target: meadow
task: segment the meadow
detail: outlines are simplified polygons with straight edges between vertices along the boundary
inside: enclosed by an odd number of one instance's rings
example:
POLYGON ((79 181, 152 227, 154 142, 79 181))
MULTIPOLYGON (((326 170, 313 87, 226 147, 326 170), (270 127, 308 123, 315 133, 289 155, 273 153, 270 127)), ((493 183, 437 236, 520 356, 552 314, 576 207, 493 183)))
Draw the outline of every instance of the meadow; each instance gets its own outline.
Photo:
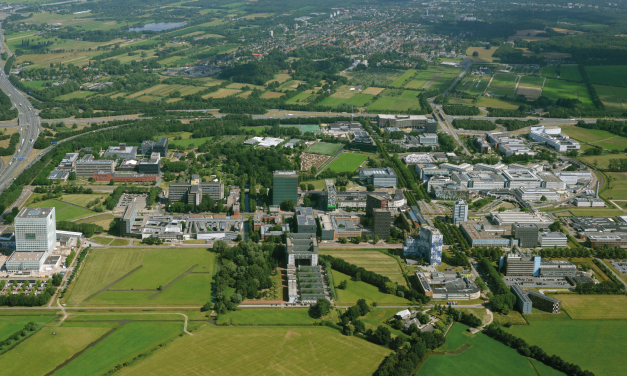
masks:
POLYGON ((379 112, 394 111, 410 111, 408 110, 416 111, 420 110, 421 107, 418 99, 408 99, 400 97, 381 97, 378 99, 367 108, 368 112, 373 113, 379 112))
POLYGON ((472 77, 465 78, 460 85, 456 87, 458 91, 463 91, 467 92, 471 94, 479 94, 483 93, 487 86, 490 80, 490 76, 484 76, 480 77, 476 76, 470 76, 472 77))
POLYGON ((480 376, 488 375, 533 376, 537 375, 527 358, 517 353, 517 351, 479 332, 473 335, 467 332, 468 327, 459 323, 455 323, 448 333, 445 344, 434 352, 454 352, 464 346, 470 346, 461 353, 453 356, 439 355, 429 355, 419 369, 415 376, 427 375, 431 376, 458 375, 480 376))
POLYGON ((603 130, 589 129, 572 126, 568 126, 566 127, 562 127, 562 132, 575 139, 590 144, 599 146, 609 150, 624 150, 627 146, 627 138, 603 130))
POLYGON ((47 323, 51 321, 56 316, 12 316, 9 315, 5 316, 0 316, 0 341, 5 339, 14 333, 23 329, 26 324, 31 321, 38 323, 47 323))
POLYGON ((612 159, 621 158, 620 153, 619 155, 613 154, 606 154, 598 156, 584 156, 578 157, 578 159, 594 166, 600 169, 607 169, 609 166, 609 160, 612 159))
POLYGON ((598 66, 586 66, 585 69, 589 77, 591 82, 601 84, 623 87, 623 88, 627 87, 627 65, 602 65, 598 66))
POLYGON ((178 249, 180 250, 132 248, 133 249, 93 249, 87 257, 85 266, 78 278, 68 300, 69 305, 113 306, 120 305, 147 305, 166 306, 170 304, 177 305, 201 305, 210 300, 211 288, 211 280, 214 270, 215 254, 204 249, 178 249), (162 292, 156 296, 158 286, 163 286, 162 292), (184 274, 197 264, 197 267, 189 274, 184 274))
POLYGON ((332 272, 338 298, 338 301, 344 304, 355 304, 360 299, 364 299, 370 302, 376 302, 380 305, 393 304, 397 304, 404 305, 410 303, 407 299, 381 292, 378 288, 370 284, 360 281, 353 281, 350 276, 334 270, 332 272), (336 287, 345 279, 348 283, 347 288, 343 290, 336 287))
POLYGON ((338 143, 339 144, 334 144, 321 142, 317 142, 314 144, 305 151, 306 153, 317 154, 328 155, 332 155, 336 153, 343 145, 338 143))
POLYGON ((344 152, 334 161, 330 164, 328 168, 334 171, 339 172, 350 172, 354 171, 362 165, 367 158, 367 155, 348 153, 344 152))
POLYGON ((496 73, 493 77, 489 87, 488 87, 487 91, 500 96, 511 96, 514 94, 514 90, 516 86, 517 79, 518 76, 512 74, 506 73, 496 73))
POLYGON ((99 194, 96 193, 92 194, 69 194, 65 195, 60 198, 61 201, 65 202, 79 206, 85 207, 90 201, 94 201, 96 198, 100 198, 102 202, 109 195, 103 194, 99 194))
POLYGON ((556 354, 566 361, 574 363, 583 369, 588 370, 599 376, 617 375, 622 373, 624 368, 623 361, 627 356, 627 348, 625 344, 625 335, 627 331, 627 321, 583 320, 564 320, 536 321, 530 318, 530 325, 520 326, 513 326, 509 331, 514 335, 523 339, 528 343, 541 347, 550 355, 556 354))
POLYGON ((56 221, 69 221, 78 218, 88 216, 86 215, 96 214, 95 212, 87 209, 71 205, 67 203, 52 199, 50 200, 42 201, 35 203, 28 204, 27 206, 32 207, 55 207, 55 211, 56 221))
POLYGON ((563 309, 575 320, 623 320, 627 319, 627 297, 623 295, 590 295, 568 294, 559 294, 553 297, 561 300, 563 309))
MULTIPOLYGON (((616 200, 627 200, 627 173, 620 173, 605 173, 608 177, 612 179, 610 188, 602 192, 600 196, 607 199, 611 197, 611 199, 616 200)), ((624 205, 625 203, 616 203, 620 205, 624 205)))
POLYGON ((320 321, 309 315, 309 309, 250 309, 246 308, 241 310, 231 311, 225 314, 219 316, 216 322, 219 325, 278 325, 294 325, 313 324, 320 321))
POLYGON ((404 83, 415 75, 418 71, 414 69, 410 69, 406 71, 399 77, 390 84, 390 86, 399 88, 403 86, 404 83))
POLYGON ((321 375, 341 375, 345 376, 372 374, 390 350, 352 336, 345 336, 332 329, 323 327, 239 327, 219 328, 211 326, 204 326, 194 332, 194 336, 184 336, 152 355, 148 361, 138 362, 118 372, 121 376, 135 374, 153 375, 216 374, 242 375, 261 374, 284 374, 305 373, 309 371, 321 375), (204 351, 190 351, 190 349, 211 349, 211 357, 204 351))
POLYGON ((612 217, 624 215, 624 211, 617 209, 600 209, 592 208, 590 209, 571 209, 570 212, 575 216, 581 216, 602 217, 612 217))
POLYGON ((579 82, 583 81, 579 68, 576 64, 572 66, 561 66, 560 71, 559 77, 557 71, 557 66, 547 66, 542 69, 541 74, 544 77, 556 79, 559 78, 565 80, 571 81, 575 81, 579 82))
POLYGON ((561 98, 570 99, 578 99, 583 103, 584 107, 588 107, 593 108, 592 100, 585 84, 552 79, 547 79, 545 83, 542 95, 552 99, 557 99, 561 98))
POLYGON ((623 104, 627 102, 627 88, 623 87, 602 85, 595 84, 593 85, 605 107, 607 111, 625 112, 625 105, 623 104))
POLYGON ((325 254, 330 255, 336 258, 340 258, 350 263, 358 266, 370 271, 386 276, 391 280, 400 284, 401 285, 406 285, 406 282, 398 263, 394 258, 376 250, 364 249, 325 249, 320 249, 320 254, 325 254))
POLYGON ((467 58, 474 62, 481 63, 490 63, 494 61, 493 55, 497 48, 486 49, 485 47, 469 47, 466 52, 467 58), (473 56, 474 51, 478 53, 478 56, 473 56))

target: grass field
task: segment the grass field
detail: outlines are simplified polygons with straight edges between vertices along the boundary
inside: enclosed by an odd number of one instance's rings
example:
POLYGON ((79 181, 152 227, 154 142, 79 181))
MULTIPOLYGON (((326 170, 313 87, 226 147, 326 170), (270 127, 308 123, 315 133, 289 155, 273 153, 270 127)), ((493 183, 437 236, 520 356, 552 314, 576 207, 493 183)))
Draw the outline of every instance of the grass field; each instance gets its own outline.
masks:
POLYGON ((369 106, 367 110, 372 113, 373 112, 398 111, 407 111, 409 110, 416 111, 420 110, 421 107, 418 99, 409 99, 397 97, 381 97, 369 106))
POLYGON ((575 216, 581 216, 602 217, 612 217, 624 215, 624 213, 622 210, 614 209, 596 209, 571 209, 570 212, 575 216))
POLYGON ((567 311, 570 316, 576 320, 590 320, 595 319, 600 320, 604 319, 609 320, 623 320, 627 319, 627 296, 621 295, 589 295, 567 294, 560 294, 555 297, 562 301, 562 308, 567 311))
POLYGON ((313 154, 332 155, 336 153, 343 145, 338 143, 339 144, 334 144, 321 142, 317 142, 308 148, 305 152, 313 154))
POLYGON ((607 111, 625 112, 623 111, 627 108, 627 88, 623 87, 602 85, 594 84, 596 90, 607 111))
POLYGON ((352 281, 349 276, 334 270, 332 272, 335 285, 339 285, 344 280, 348 281, 347 289, 343 290, 336 287, 336 292, 338 296, 338 300, 343 303, 355 304, 358 300, 363 298, 370 302, 376 302, 380 305, 391 304, 408 304, 409 300, 397 296, 380 292, 377 287, 367 283, 359 281, 352 281))
POLYGON ((456 322, 447 335, 446 342, 441 348, 434 350, 440 352, 453 352, 465 345, 471 346, 458 355, 451 356, 439 355, 430 355, 423 363, 415 376, 427 375, 431 376, 446 375, 484 375, 533 376, 537 375, 528 360, 523 356, 518 354, 516 350, 488 337, 480 332, 474 335, 467 332, 468 327, 456 322))
POLYGON ((84 208, 73 206, 68 206, 56 212, 56 221, 68 221, 79 218, 87 216, 87 215, 96 214, 96 212, 84 208))
POLYGON ((552 321, 532 321, 526 326, 514 326, 509 330, 514 335, 523 339, 528 343, 541 347, 550 355, 556 354, 566 361, 574 363, 584 369, 591 371, 598 376, 620 375, 624 366, 623 360, 627 357, 627 350, 625 333, 627 333, 627 321, 579 320, 556 320, 552 321))
POLYGON ((60 198, 63 202, 70 203, 79 206, 86 207, 87 203, 93 201, 97 198, 101 198, 101 203, 109 195, 103 194, 73 194, 69 195, 65 195, 60 198))
MULTIPOLYGON (((603 198, 617 200, 627 200, 627 173, 605 173, 608 177, 613 179, 611 183, 610 189, 605 190, 600 194, 603 198)), ((622 206, 626 203, 616 203, 622 206)))
POLYGON ((514 90, 516 86, 517 76, 513 74, 505 73, 498 73, 493 76, 492 81, 489 86, 487 91, 492 93, 496 95, 505 96, 511 96, 514 94, 514 90))
POLYGON ((417 73, 417 70, 413 69, 410 69, 405 72, 399 77, 390 84, 390 86, 399 88, 403 86, 404 83, 417 73))
POLYGON ((496 59, 492 57, 497 48, 486 49, 485 47, 471 47, 467 49, 466 54, 469 59, 474 62, 482 63, 492 62, 496 59), (474 51, 478 53, 478 56, 473 56, 474 51))
MULTIPOLYGON (((592 145, 599 146, 609 150, 624 150, 627 146, 627 138, 602 130, 581 128, 574 126, 562 127, 562 132, 575 139, 592 145)), ((615 158, 619 158, 616 155, 615 158)))
POLYGON ((476 77, 478 76, 470 76, 472 77, 465 78, 461 84, 457 88, 457 90, 467 92, 471 94, 481 94, 485 89, 490 79, 490 76, 476 77))
POLYGON ((482 97, 475 105, 483 107, 489 107, 507 109, 518 109, 521 103, 504 100, 498 98, 482 97))
POLYGON ((592 100, 585 84, 552 79, 547 79, 543 90, 542 95, 552 99, 566 98, 569 99, 579 99, 585 107, 593 108, 592 100))
POLYGON ((589 77, 591 82, 600 84, 618 86, 623 88, 627 87, 627 65, 605 65, 601 66, 586 66, 585 69, 589 77))
POLYGON ((297 103, 304 102, 312 95, 311 92, 305 91, 303 91, 292 97, 285 102, 291 104, 297 103))
POLYGON ((48 327, 42 329, 27 340, 21 343, 17 346, 7 355, 0 357, 0 368, 4 374, 44 375, 52 371, 59 365, 92 342, 96 340, 110 330, 109 328, 89 327, 48 327), (24 360, 37 355, 38 361, 23 362, 24 360), (52 335, 53 331, 57 334, 52 335))
MULTIPOLYGON (((175 322, 135 322, 126 324, 97 344, 86 351, 77 358, 54 374, 58 376, 88 375, 103 374, 111 369, 117 364, 121 364, 150 349, 162 343, 175 338, 182 332, 183 324, 175 322)), ((70 324, 77 326, 82 324, 70 324)))
POLYGON ((27 206, 32 207, 54 207, 56 212, 58 213, 58 211, 68 206, 68 204, 57 200, 51 199, 49 200, 41 201, 37 203, 32 203, 27 205, 27 206))
POLYGON ((334 171, 339 172, 350 172, 354 171, 367 159, 367 155, 357 154, 353 154, 344 152, 334 161, 330 165, 328 168, 334 171))
POLYGON ((605 154, 598 156, 586 156, 578 157, 580 160, 590 164, 600 169, 607 169, 609 166, 609 160, 612 159, 620 158, 620 155, 614 154, 605 154))
POLYGON ((565 80, 582 82, 583 78, 580 71, 578 65, 572 66, 561 66, 560 71, 559 77, 557 71, 557 66, 548 66, 543 68, 541 74, 544 77, 557 79, 558 78, 565 80))
POLYGON ((231 311, 224 315, 220 315, 216 323, 219 325, 227 324, 234 325, 250 325, 255 324, 262 325, 267 324, 274 325, 278 324, 287 325, 312 324, 319 321, 309 315, 309 309, 285 309, 281 310, 271 309, 242 309, 244 310, 231 311))
POLYGON ((134 305, 199 305, 209 300, 211 291, 211 278, 214 270, 215 254, 204 249, 183 249, 177 250, 132 248, 134 249, 93 249, 88 256, 84 267, 68 300, 69 305, 99 305, 112 306, 129 304, 134 305), (113 285, 105 292, 97 293, 141 265, 139 269, 113 285), (198 265, 191 274, 187 274, 169 287, 166 286, 194 266, 198 265), (150 300, 160 285, 165 287, 161 294, 150 300))
POLYGON ((152 355, 149 361, 137 363, 118 372, 121 376, 125 375, 138 374, 160 376, 199 374, 231 375, 272 374, 285 375, 307 373, 322 375, 361 375, 372 374, 383 359, 391 351, 355 337, 345 336, 334 330, 322 327, 278 327, 218 328, 210 326, 205 326, 194 332, 194 336, 185 336, 152 355), (190 349, 211 349, 211 357, 204 351, 190 351, 190 349))
POLYGON ((3 340, 16 332, 21 331, 28 322, 33 321, 37 323, 47 323, 51 321, 55 316, 10 316, 0 316, 0 339, 3 340))
POLYGON ((376 250, 364 249, 321 249, 319 254, 327 254, 336 258, 340 258, 348 262, 373 272, 386 276, 391 280, 402 285, 407 285, 397 261, 393 258, 376 250))

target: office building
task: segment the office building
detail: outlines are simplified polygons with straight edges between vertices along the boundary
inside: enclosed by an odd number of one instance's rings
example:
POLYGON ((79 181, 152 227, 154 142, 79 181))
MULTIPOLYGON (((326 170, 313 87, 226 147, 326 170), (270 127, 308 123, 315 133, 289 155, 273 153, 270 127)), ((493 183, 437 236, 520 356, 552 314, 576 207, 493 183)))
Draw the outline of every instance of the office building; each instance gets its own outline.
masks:
POLYGON ((544 232, 540 234, 539 240, 541 248, 567 248, 567 237, 560 232, 544 232))
POLYGON ((403 128, 422 129, 426 133, 437 133, 437 127, 438 125, 436 121, 423 115, 391 115, 379 114, 377 117, 377 124, 380 129, 392 127, 403 128))
POLYGON ((388 200, 387 195, 384 196, 376 194, 368 194, 366 200, 366 214, 370 216, 373 214, 373 209, 383 209, 388 210, 388 200))
MULTIPOLYGON (((159 153, 162 158, 166 158, 168 151, 168 139, 167 137, 163 137, 157 142, 153 144, 152 150, 150 154, 156 152, 159 153)), ((150 153, 143 153, 145 154, 149 154, 150 153)))
POLYGON ((115 167, 115 160, 103 160, 83 159, 76 162, 75 166, 76 176, 92 177, 93 175, 101 172, 106 173, 114 173, 115 167))
POLYGON ((325 185, 327 193, 327 211, 332 211, 336 209, 337 207, 337 200, 338 202, 337 194, 337 190, 332 179, 325 179, 325 185))
POLYGON ((298 172, 294 170, 290 171, 275 171, 273 176, 272 201, 273 205, 279 205, 285 201, 291 200, 296 206, 298 203, 298 172))
POLYGON ((627 233, 627 224, 623 220, 618 221, 612 218, 602 217, 572 217, 568 219, 568 223, 577 231, 581 233, 590 233, 594 232, 605 233, 627 233))
POLYGON ((429 164, 416 164, 415 168, 419 178, 424 180, 429 178, 432 176, 448 176, 452 173, 449 169, 435 165, 429 164))
POLYGON ((558 191, 562 191, 566 189, 566 183, 550 172, 541 172, 537 174, 542 181, 541 184, 541 188, 552 189, 558 191))
POLYGON ((588 235, 587 238, 587 243, 590 248, 595 248, 597 247, 602 248, 606 246, 613 248, 615 247, 622 248, 627 248, 627 236, 609 235, 588 235))
POLYGON ((379 236, 379 239, 386 239, 390 234, 390 230, 392 222, 392 219, 390 211, 385 209, 373 209, 373 235, 379 236))
POLYGON ((520 286, 516 285, 512 285, 510 288, 512 292, 516 297, 517 301, 516 305, 521 313, 526 314, 532 313, 532 302, 525 292, 520 286))
POLYGON ((436 133, 425 133, 418 136, 419 142, 420 145, 425 146, 430 146, 434 147, 438 145, 438 137, 436 133))
POLYGON ((8 232, 8 231, 1 234, 0 235, 0 249, 13 250, 15 250, 16 246, 15 233, 13 232, 8 232))
POLYGON ((127 159, 135 159, 137 155, 137 151, 138 147, 134 146, 128 146, 124 143, 120 143, 119 146, 110 146, 104 154, 103 156, 106 158, 127 159))
POLYGON ((77 161, 78 161, 79 153, 66 153, 64 158, 62 160, 59 165, 59 169, 68 170, 73 170, 77 161))
POLYGON ((513 238, 518 240, 518 243, 521 248, 533 248, 537 246, 538 240, 539 228, 534 224, 512 224, 512 234, 513 238))
POLYGON ((551 128, 546 128, 543 126, 532 126, 530 130, 529 138, 537 142, 542 142, 558 151, 563 152, 580 149, 580 145, 577 141, 571 140, 568 135, 561 133, 561 128, 557 127, 551 128))
POLYGON ((514 194, 520 199, 524 201, 541 201, 542 197, 546 197, 546 201, 558 201, 561 195, 552 189, 544 188, 514 188, 514 194))
POLYGON ((357 216, 345 216, 333 215, 319 214, 318 217, 321 229, 321 240, 338 240, 341 238, 351 239, 359 236, 361 237, 363 233, 363 228, 360 224, 360 218, 357 216))
POLYGON ((521 188, 540 188, 542 181, 535 173, 529 170, 519 169, 506 169, 508 170, 503 170, 502 174, 505 179, 506 183, 505 187, 510 189, 521 188))
POLYGON ((386 168, 359 168, 359 179, 367 184, 371 184, 377 187, 393 187, 397 185, 397 176, 395 172, 392 168, 388 167, 386 168))
POLYGON ((317 227, 313 211, 311 207, 295 207, 294 219, 295 231, 298 233, 306 233, 315 235, 317 231, 317 227))
POLYGON ((454 203, 453 208, 453 221, 455 225, 458 225, 468 220, 468 204, 463 200, 459 200, 454 203))
POLYGON ((172 202, 182 201, 191 204, 199 205, 202 201, 202 195, 208 195, 216 202, 224 198, 224 184, 217 182, 200 182, 197 184, 193 184, 189 183, 171 183, 168 189, 168 199, 172 202))
POLYGON ((22 271, 37 272, 42 268, 44 263, 56 246, 56 216, 54 207, 24 207, 15 218, 15 235, 16 249, 5 264, 6 268, 10 272, 22 271))
POLYGON ((419 164, 428 164, 433 163, 435 162, 432 157, 428 154, 424 153, 426 154, 411 154, 407 155, 402 158, 406 165, 419 164))
POLYGON ((533 224, 545 228, 550 226, 554 221, 548 214, 541 212, 530 213, 524 212, 490 212, 490 219, 494 224, 499 225, 526 224, 533 224))
POLYGON ((484 171, 482 172, 454 172, 452 175, 452 180, 461 185, 466 187, 470 190, 488 190, 505 189, 505 182, 503 176, 490 172, 484 171))
POLYGON ((512 253, 504 256, 505 275, 507 276, 526 277, 540 277, 541 257, 536 255, 522 255, 512 253))
POLYGON ((286 265, 305 266, 318 266, 318 242, 315 234, 299 233, 288 233, 286 240, 286 265))
POLYGON ((109 182, 112 180, 115 182, 122 182, 126 183, 135 182, 150 182, 155 181, 159 178, 157 174, 139 174, 135 172, 128 172, 124 173, 94 173, 92 176, 96 182, 109 182))
POLYGON ((443 272, 429 273, 416 271, 414 275, 417 282, 418 289, 424 294, 434 300, 472 300, 480 298, 481 289, 476 284, 465 272, 453 273, 443 272))
POLYGON ((555 314, 559 314, 561 310, 561 301, 541 293, 531 290, 524 290, 528 298, 532 303, 532 308, 534 308, 555 314))
POLYGON ((441 265, 442 257, 443 236, 437 228, 428 226, 422 226, 420 229, 420 236, 407 236, 403 248, 404 255, 410 258, 421 258, 426 260, 431 265, 441 265))
POLYGON ((137 216, 137 210, 138 212, 137 203, 131 202, 126 208, 124 212, 121 220, 120 231, 120 236, 125 236, 126 234, 130 234, 133 227, 135 223, 137 216))
POLYGON ((575 277, 577 274, 577 266, 569 262, 565 261, 555 261, 541 260, 539 275, 540 277, 549 278, 556 278, 575 277))
POLYGON ((160 174, 160 163, 161 157, 158 152, 154 152, 149 155, 149 158, 143 159, 140 160, 137 166, 137 170, 139 173, 154 174, 160 174))
POLYGON ((431 186, 430 194, 437 199, 446 200, 468 200, 470 195, 467 187, 457 184, 447 184, 443 185, 431 186))
POLYGON ((493 150, 492 149, 490 145, 483 136, 475 135, 474 140, 476 145, 479 149, 481 153, 489 153, 493 150))
POLYGON ((604 207, 606 206, 605 202, 601 199, 597 198, 585 197, 579 197, 574 200, 573 199, 573 204, 578 207, 604 207))
POLYGON ((460 224, 460 230, 467 240, 471 247, 501 247, 510 248, 515 245, 517 245, 517 241, 510 238, 511 230, 511 226, 495 226, 479 224, 472 221, 468 221, 460 224))

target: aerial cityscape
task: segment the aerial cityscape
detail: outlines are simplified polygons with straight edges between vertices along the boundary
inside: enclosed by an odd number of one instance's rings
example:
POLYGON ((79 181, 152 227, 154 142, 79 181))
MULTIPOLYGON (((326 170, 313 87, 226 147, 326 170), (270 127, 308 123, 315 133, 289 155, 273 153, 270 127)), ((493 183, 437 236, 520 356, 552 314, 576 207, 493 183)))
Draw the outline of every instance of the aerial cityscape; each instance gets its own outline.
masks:
POLYGON ((583 3, 558 2, 351 0, 329 1, 227 0, 0 0, 0 375, 165 375, 610 376, 627 374, 627 100, 627 4, 591 0, 583 3))

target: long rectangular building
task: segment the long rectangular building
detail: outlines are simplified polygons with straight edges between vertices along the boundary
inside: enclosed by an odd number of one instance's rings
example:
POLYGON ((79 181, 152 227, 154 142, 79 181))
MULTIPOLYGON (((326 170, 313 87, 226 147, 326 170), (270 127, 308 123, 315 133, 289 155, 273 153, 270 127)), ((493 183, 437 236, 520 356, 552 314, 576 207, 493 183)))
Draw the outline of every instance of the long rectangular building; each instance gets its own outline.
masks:
POLYGON ((76 162, 75 167, 75 171, 77 176, 85 176, 90 177, 101 172, 106 173, 114 173, 115 165, 115 160, 81 160, 76 162))

